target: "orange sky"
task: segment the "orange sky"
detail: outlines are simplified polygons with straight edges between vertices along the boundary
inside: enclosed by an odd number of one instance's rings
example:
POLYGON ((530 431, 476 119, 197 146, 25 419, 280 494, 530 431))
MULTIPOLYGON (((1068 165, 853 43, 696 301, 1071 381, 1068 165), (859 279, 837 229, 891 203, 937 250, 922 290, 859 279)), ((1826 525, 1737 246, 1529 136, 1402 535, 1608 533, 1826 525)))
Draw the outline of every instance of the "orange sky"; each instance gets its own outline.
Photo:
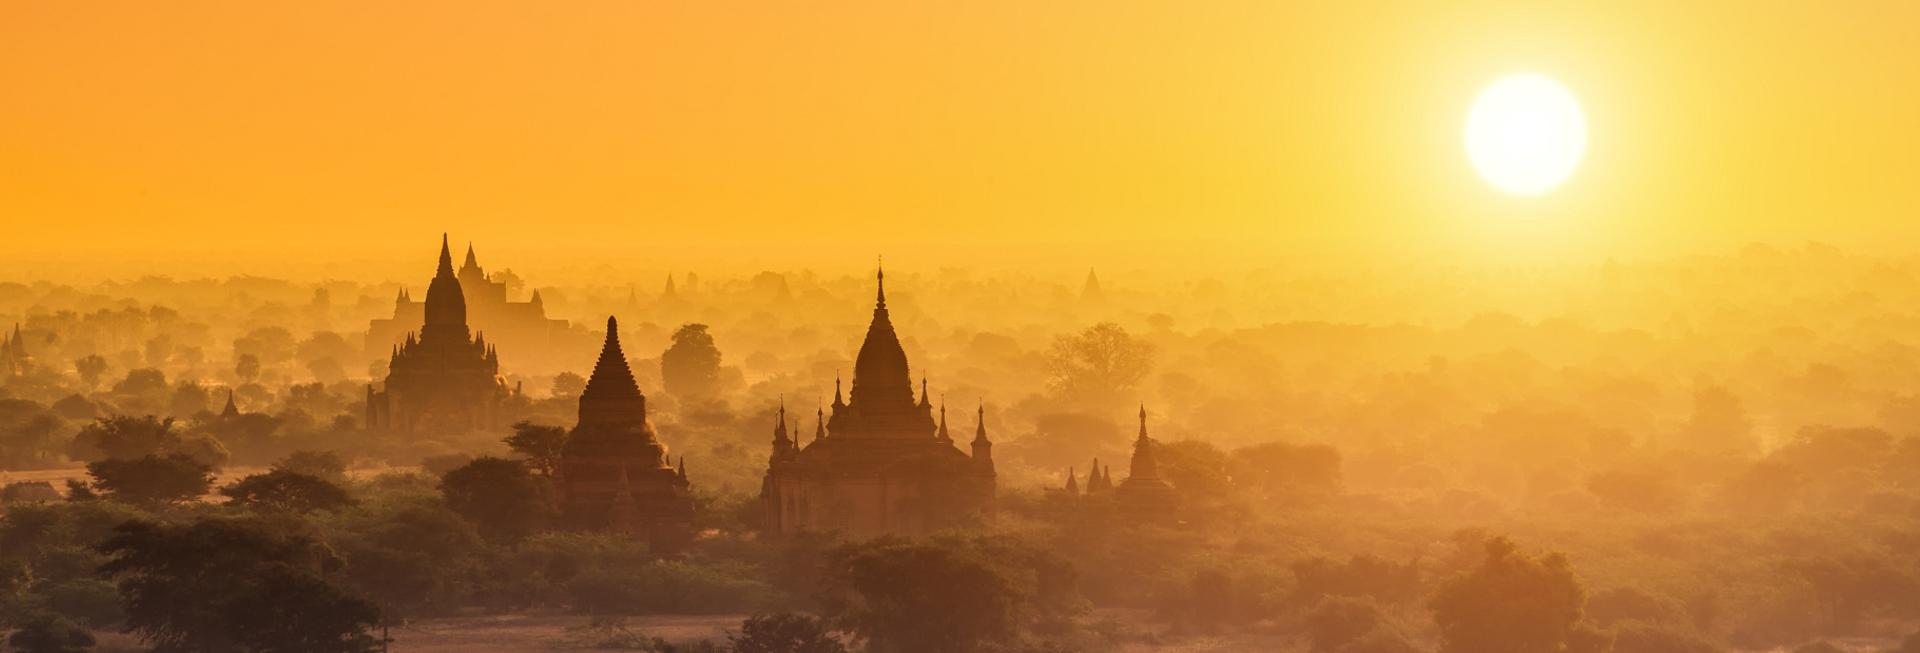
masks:
POLYGON ((936 265, 1054 259, 1065 266, 1313 259, 1368 262, 1403 257, 1505 261, 1682 253, 1757 240, 1909 248, 1920 212, 1920 3, 1605 2, 1540 8, 1541 3, 1193 2, 979 0, 964 2, 73 2, 0 3, 0 255, 0 273, 46 273, 108 261, 160 271, 343 273, 353 261, 416 263, 446 229, 524 270, 571 260, 697 265, 863 265, 875 254, 936 265), (1591 123, 1590 155, 1568 186, 1540 199, 1504 197, 1474 178, 1460 147, 1460 127, 1473 94, 1494 77, 1522 69, 1558 77, 1580 97, 1591 123))

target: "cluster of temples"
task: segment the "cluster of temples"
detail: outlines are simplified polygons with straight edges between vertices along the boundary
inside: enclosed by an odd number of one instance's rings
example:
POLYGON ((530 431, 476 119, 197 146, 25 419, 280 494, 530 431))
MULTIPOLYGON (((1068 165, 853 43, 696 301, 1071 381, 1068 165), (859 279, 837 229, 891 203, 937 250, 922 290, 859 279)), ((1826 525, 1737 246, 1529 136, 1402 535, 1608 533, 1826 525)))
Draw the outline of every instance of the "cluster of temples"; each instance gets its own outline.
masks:
MULTIPOLYGON (((991 514, 996 492, 996 473, 982 405, 977 407, 973 436, 964 443, 953 437, 943 401, 937 408, 923 377, 916 394, 907 357, 888 312, 883 272, 877 272, 873 314, 855 361, 849 393, 836 378, 832 405, 817 410, 812 437, 803 443, 798 422, 790 422, 783 402, 779 410, 759 497, 766 530, 775 533, 826 531, 851 535, 920 534, 977 523, 991 514)), ((578 420, 571 430, 553 478, 555 509, 567 529, 619 533, 647 541, 658 551, 672 551, 691 539, 693 503, 684 457, 675 465, 647 413, 647 404, 620 345, 617 320, 609 316, 600 353, 578 402, 578 420)), ((407 331, 393 347, 388 373, 378 388, 368 385, 365 421, 368 429, 410 433, 446 433, 499 428, 502 401, 512 395, 500 374, 500 356, 485 334, 469 329, 469 310, 475 287, 500 300, 501 287, 479 275, 467 280, 456 270, 444 235, 438 265, 419 311, 419 331, 407 331)), ((1160 511, 1173 503, 1173 487, 1160 477, 1143 407, 1128 478, 1117 484, 1097 459, 1087 478, 1088 493, 1114 493, 1127 506, 1160 511)), ((1078 481, 1069 470, 1068 487, 1078 494, 1078 481)), ((469 251, 467 269, 479 270, 469 251)))
MULTIPOLYGON (((465 319, 476 331, 484 331, 492 342, 507 349, 515 369, 523 371, 526 363, 545 360, 564 350, 587 344, 568 337, 570 324, 565 320, 547 318, 545 305, 537 289, 524 301, 510 301, 508 284, 489 275, 479 263, 472 245, 468 245, 463 264, 456 270, 452 267, 450 252, 443 236, 442 263, 444 273, 459 289, 465 309, 465 319)), ((409 337, 431 314, 434 292, 430 286, 425 301, 416 300, 404 288, 397 293, 392 318, 371 320, 366 337, 366 351, 371 352, 407 344, 409 337)))

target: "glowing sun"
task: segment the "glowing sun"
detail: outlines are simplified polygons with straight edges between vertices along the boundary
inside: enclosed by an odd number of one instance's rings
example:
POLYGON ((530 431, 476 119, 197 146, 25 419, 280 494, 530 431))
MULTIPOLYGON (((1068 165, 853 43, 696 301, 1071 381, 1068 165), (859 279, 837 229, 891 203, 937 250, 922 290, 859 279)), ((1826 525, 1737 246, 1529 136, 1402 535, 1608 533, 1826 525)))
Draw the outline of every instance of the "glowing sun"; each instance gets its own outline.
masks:
POLYGON ((1549 77, 1536 74, 1514 74, 1498 79, 1480 93, 1469 112, 1465 132, 1465 144, 1469 158, 1479 175, 1499 190, 1518 195, 1538 195, 1558 187, 1572 175, 1585 154, 1587 139, 1586 120, 1574 95, 1564 86, 1549 77))

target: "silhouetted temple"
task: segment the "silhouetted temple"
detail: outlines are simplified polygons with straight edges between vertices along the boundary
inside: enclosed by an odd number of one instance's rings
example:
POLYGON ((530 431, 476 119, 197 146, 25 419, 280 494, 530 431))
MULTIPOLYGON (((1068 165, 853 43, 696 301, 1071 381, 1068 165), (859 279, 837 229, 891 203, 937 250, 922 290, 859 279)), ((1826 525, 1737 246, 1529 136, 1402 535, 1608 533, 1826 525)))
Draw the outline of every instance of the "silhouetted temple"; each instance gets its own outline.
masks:
POLYGON ((646 402, 629 367, 618 340, 617 322, 610 316, 603 348, 579 401, 578 421, 565 444, 555 482, 563 522, 570 529, 618 533, 648 540, 655 551, 670 552, 690 538, 693 505, 683 456, 678 470, 669 465, 666 445, 660 441, 647 415, 646 402))
POLYGON ((8 377, 24 375, 32 368, 32 357, 27 349, 20 327, 17 323, 11 333, 0 338, 0 376, 8 377))
MULTIPOLYGON (((1103 467, 1096 456, 1092 462, 1085 485, 1085 493, 1089 495, 1102 494, 1112 489, 1110 470, 1103 467)), ((1079 495, 1082 490, 1077 478, 1075 469, 1069 468, 1066 479, 1065 492, 1070 495, 1079 495)))
MULTIPOLYGON (((452 276, 460 287, 466 306, 468 323, 477 331, 484 331, 496 345, 504 345, 515 358, 510 361, 514 370, 522 370, 521 362, 535 362, 548 358, 564 343, 569 324, 566 320, 548 319, 539 291, 534 291, 527 302, 508 301, 508 283, 493 280, 478 263, 473 247, 469 245, 464 262, 452 276)), ((374 352, 404 343, 407 335, 425 320, 428 302, 414 301, 404 288, 396 298, 393 318, 371 320, 366 341, 367 351, 374 352)), ((574 347, 583 347, 591 344, 575 342, 574 347)))
POLYGON ((497 427, 499 404, 509 392, 499 374, 499 356, 482 335, 469 333, 463 288, 454 276, 449 248, 444 237, 438 267, 427 294, 419 333, 408 332, 401 344, 394 346, 384 387, 377 391, 371 383, 367 389, 365 422, 368 429, 413 433, 453 433, 497 427))
POLYGON ((844 402, 837 379, 831 415, 817 414, 816 437, 802 448, 787 432, 783 405, 761 494, 767 529, 774 532, 839 531, 860 535, 884 533, 918 534, 963 523, 990 510, 995 490, 995 473, 982 410, 969 456, 950 436, 943 406, 937 419, 923 379, 919 400, 915 400, 906 356, 890 321, 881 273, 872 320, 856 359, 851 394, 844 402))
POLYGON ((1158 444, 1149 437, 1146 426, 1146 411, 1143 405, 1139 412, 1140 425, 1139 434, 1134 444, 1129 475, 1116 489, 1116 497, 1123 508, 1144 512, 1170 516, 1176 497, 1174 488, 1159 475, 1155 450, 1158 444))

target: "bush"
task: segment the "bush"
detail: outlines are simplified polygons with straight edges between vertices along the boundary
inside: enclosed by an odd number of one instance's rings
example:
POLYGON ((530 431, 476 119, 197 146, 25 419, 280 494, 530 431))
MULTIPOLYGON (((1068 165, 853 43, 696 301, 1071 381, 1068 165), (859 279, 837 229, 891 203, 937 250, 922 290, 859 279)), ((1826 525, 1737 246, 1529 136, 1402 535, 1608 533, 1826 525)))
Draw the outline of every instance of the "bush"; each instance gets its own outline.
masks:
POLYGON ((732 653, 844 653, 848 650, 824 622, 810 615, 791 613, 780 613, 767 615, 755 615, 745 620, 738 635, 729 635, 732 653))
POLYGON ((58 615, 42 614, 27 619, 7 640, 8 646, 23 653, 79 653, 89 650, 95 643, 95 638, 88 630, 58 615))

